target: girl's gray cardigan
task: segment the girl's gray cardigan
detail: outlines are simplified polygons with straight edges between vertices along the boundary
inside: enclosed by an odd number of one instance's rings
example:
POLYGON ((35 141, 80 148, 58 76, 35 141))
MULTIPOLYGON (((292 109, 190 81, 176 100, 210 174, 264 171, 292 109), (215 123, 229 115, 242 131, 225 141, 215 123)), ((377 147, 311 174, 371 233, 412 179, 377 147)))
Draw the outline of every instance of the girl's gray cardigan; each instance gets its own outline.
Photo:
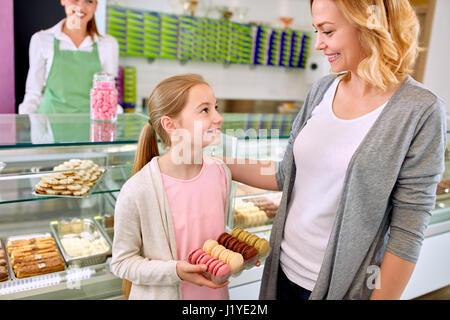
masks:
MULTIPOLYGON (((445 105, 436 95, 409 76, 390 100, 352 157, 347 170, 343 190, 321 269, 310 299, 370 299, 376 274, 386 250, 402 258, 413 262, 417 261, 427 225, 435 202, 436 187, 444 170, 444 156, 446 140, 445 105)), ((323 78, 314 84, 307 97, 303 107, 294 121, 287 149, 283 159, 277 166, 276 176, 279 189, 284 191, 281 203, 272 228, 270 242, 273 249, 265 264, 260 292, 260 299, 275 299, 276 295, 280 250, 287 213, 287 206, 290 200, 297 170, 293 156, 293 144, 298 134, 305 125, 315 107, 319 104, 335 77, 331 75, 323 78)))

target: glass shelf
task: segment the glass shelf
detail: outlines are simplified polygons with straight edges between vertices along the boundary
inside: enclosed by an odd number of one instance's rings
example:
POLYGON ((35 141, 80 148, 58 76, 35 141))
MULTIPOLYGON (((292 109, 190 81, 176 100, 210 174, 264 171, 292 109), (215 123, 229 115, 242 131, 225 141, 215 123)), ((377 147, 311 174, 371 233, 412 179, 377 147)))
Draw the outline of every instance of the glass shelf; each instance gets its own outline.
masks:
POLYGON ((7 149, 37 147, 59 146, 116 144, 137 143, 141 130, 148 121, 148 117, 142 114, 136 113, 125 113, 119 114, 115 122, 110 122, 90 121, 90 114, 34 114, 30 115, 0 114, 0 149, 7 149))
MULTIPOLYGON (((0 204, 4 204, 27 201, 34 201, 59 198, 62 197, 42 196, 34 195, 34 186, 41 180, 42 175, 50 173, 48 172, 41 172, 33 174, 10 174, 0 175, 0 204)), ((90 195, 114 192, 118 192, 131 175, 132 169, 132 165, 119 165, 117 166, 110 166, 98 167, 105 169, 105 170, 102 176, 91 192, 90 195)))

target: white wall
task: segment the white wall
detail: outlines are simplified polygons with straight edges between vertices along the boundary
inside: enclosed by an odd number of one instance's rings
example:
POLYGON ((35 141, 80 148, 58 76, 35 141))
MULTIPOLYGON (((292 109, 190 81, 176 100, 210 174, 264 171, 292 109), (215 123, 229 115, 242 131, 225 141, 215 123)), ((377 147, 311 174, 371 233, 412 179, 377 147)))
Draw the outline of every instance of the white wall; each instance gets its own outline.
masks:
POLYGON ((450 114, 450 83, 448 78, 450 74, 450 37, 449 33, 450 27, 450 1, 446 0, 437 0, 434 19, 432 29, 432 31, 424 78, 424 84, 442 98, 446 104, 447 110, 447 114, 450 114))
MULTIPOLYGON (((226 67, 222 64, 214 63, 189 62, 183 65, 178 61, 158 59, 150 63, 146 58, 121 56, 120 63, 123 67, 128 65, 137 67, 137 86, 138 106, 141 105, 142 98, 146 98, 152 89, 158 82, 167 77, 176 74, 193 72, 203 75, 212 86, 218 98, 227 99, 249 99, 286 100, 303 101, 311 85, 305 81, 305 71, 301 69, 292 69, 263 66, 251 67, 247 65, 233 65, 226 67)), ((219 0, 211 1, 203 0, 196 15, 204 17, 207 13, 205 4, 210 3, 214 6, 220 6, 228 4, 237 4, 248 9, 246 20, 276 24, 280 14, 293 14, 294 20, 293 27, 311 30, 311 21, 309 9, 309 1, 303 0, 286 0, 282 1, 268 0, 219 0)), ((182 10, 179 0, 108 0, 108 5, 118 5, 162 12, 181 14, 182 10)), ((210 11, 208 16, 212 18, 219 18, 219 13, 210 11)))
POLYGON ((98 32, 102 35, 106 34, 106 22, 104 18, 106 16, 106 12, 107 0, 98 0, 98 3, 96 12, 95 16, 98 32))

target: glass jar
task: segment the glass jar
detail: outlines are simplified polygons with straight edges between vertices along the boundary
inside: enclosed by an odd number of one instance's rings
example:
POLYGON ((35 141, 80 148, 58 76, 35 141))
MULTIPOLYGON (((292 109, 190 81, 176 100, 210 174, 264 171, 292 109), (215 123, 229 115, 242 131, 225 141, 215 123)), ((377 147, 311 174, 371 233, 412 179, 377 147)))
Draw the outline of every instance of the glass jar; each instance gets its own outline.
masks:
POLYGON ((112 121, 91 121, 90 128, 90 141, 93 142, 112 142, 116 141, 116 122, 112 121))
POLYGON ((118 93, 115 87, 115 80, 113 75, 104 72, 94 73, 93 83, 93 87, 90 92, 90 115, 92 120, 106 120, 110 121, 116 119, 118 93))

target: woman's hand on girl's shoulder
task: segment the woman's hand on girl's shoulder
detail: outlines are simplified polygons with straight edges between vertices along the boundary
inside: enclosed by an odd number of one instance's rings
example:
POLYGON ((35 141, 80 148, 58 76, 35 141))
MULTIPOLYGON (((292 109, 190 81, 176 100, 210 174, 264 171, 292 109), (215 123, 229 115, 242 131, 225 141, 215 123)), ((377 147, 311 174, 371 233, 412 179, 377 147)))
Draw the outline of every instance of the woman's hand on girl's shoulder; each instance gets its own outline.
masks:
POLYGON ((202 264, 198 265, 191 264, 187 261, 179 260, 176 265, 176 271, 180 279, 193 283, 200 286, 206 286, 214 289, 221 288, 229 284, 229 280, 222 284, 218 284, 206 278, 202 273, 206 271, 206 265, 202 264))

